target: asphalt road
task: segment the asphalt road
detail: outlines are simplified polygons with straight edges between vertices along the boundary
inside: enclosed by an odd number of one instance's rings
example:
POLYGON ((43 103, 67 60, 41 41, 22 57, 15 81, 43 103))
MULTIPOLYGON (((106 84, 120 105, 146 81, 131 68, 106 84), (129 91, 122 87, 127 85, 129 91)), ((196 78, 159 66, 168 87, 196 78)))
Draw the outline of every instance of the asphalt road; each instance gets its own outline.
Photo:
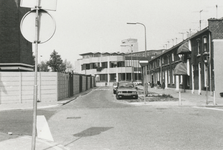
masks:
POLYGON ((95 90, 84 96, 80 97, 69 104, 62 107, 58 113, 50 118, 49 123, 55 141, 66 146, 71 149, 86 150, 145 150, 149 149, 153 150, 204 150, 223 149, 223 112, 219 111, 193 108, 188 107, 152 106, 134 106, 122 101, 117 101, 112 93, 112 90, 107 87, 103 87, 95 90))
MULTIPOLYGON (((108 87, 102 87, 93 90, 89 93, 79 97, 73 101, 61 107, 57 107, 52 109, 47 109, 37 112, 46 116, 55 142, 64 145, 72 150, 149 150, 223 150, 223 112, 214 110, 193 108, 192 107, 164 106, 137 106, 129 104, 126 100, 117 101, 112 93, 112 89, 108 87)), ((7 132, 12 131, 20 136, 21 135, 31 135, 32 117, 31 111, 8 111, 4 112, 0 112, 0 138, 7 136, 9 139, 7 132)))

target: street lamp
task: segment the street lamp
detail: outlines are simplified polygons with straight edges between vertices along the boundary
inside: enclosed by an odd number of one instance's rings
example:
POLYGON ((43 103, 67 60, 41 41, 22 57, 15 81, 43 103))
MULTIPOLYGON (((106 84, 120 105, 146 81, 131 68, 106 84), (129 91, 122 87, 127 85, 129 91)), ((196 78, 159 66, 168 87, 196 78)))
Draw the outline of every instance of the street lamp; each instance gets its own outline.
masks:
POLYGON ((208 105, 208 73, 209 59, 209 53, 208 52, 204 52, 203 55, 203 60, 206 67, 205 69, 206 77, 206 105, 208 105))
POLYGON ((138 24, 143 26, 144 27, 144 31, 145 43, 145 58, 147 53, 146 54, 147 46, 146 40, 147 42, 146 37, 146 26, 142 23, 137 22, 135 23, 126 23, 132 25, 137 25, 138 24))
MULTIPOLYGON (((147 49, 147 44, 146 40, 147 42, 146 37, 146 26, 142 23, 137 22, 133 23, 126 23, 132 25, 137 25, 138 24, 143 26, 144 27, 144 31, 145 45, 145 59, 147 55, 146 51, 147 49)), ((144 104, 145 102, 146 93, 148 92, 146 92, 147 80, 146 74, 148 73, 146 73, 147 69, 146 71, 146 65, 144 70, 145 74, 145 78, 144 89, 144 104)))

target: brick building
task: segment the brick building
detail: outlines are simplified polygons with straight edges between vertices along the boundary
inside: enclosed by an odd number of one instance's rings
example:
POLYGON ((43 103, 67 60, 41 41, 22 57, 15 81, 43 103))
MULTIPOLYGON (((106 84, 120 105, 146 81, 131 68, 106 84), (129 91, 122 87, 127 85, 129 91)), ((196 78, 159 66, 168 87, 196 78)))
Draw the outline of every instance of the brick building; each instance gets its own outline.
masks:
POLYGON ((34 60, 32 52, 32 44, 26 40, 25 40, 20 31, 20 22, 25 13, 29 11, 31 9, 21 8, 20 5, 20 0, 0 0, 0 70, 3 71, 31 71, 33 70, 34 60))
POLYGON ((180 88, 189 90, 193 93, 201 95, 207 92, 213 96, 219 97, 223 91, 223 83, 222 85, 223 78, 222 74, 223 74, 222 60, 223 52, 223 18, 217 19, 212 18, 208 20, 208 26, 200 31, 192 35, 185 40, 170 48, 160 55, 157 56, 148 62, 148 69, 146 77, 147 77, 149 82, 152 83, 156 86, 160 83, 165 83, 165 88, 174 88, 178 91, 180 88), (181 75, 176 75, 176 68, 179 68, 179 64, 181 69, 181 75))

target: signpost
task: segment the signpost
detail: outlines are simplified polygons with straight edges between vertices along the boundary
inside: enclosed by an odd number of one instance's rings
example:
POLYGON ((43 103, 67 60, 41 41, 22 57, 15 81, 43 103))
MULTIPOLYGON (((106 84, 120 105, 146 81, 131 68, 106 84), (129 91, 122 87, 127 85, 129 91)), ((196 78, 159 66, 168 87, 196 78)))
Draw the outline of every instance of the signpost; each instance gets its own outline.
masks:
POLYGON ((42 9, 55 10, 56 10, 56 0, 21 0, 20 7, 27 7, 33 9, 26 14, 25 14, 21 21, 20 28, 23 36, 29 41, 35 44, 35 69, 34 82, 33 113, 33 124, 32 137, 32 141, 31 150, 35 150, 36 141, 37 127, 36 129, 37 119, 37 92, 38 88, 37 81, 37 75, 38 55, 38 45, 39 43, 43 43, 49 40, 53 35, 55 31, 55 22, 51 16, 44 10, 42 9))
MULTIPOLYGON (((145 78, 144 85, 144 102, 146 105, 146 97, 148 93, 148 84, 146 78, 147 78, 146 75, 146 69, 144 69, 144 80, 145 78)), ((148 60, 140 60, 139 63, 141 66, 141 67, 145 67, 144 68, 148 65, 148 60)))

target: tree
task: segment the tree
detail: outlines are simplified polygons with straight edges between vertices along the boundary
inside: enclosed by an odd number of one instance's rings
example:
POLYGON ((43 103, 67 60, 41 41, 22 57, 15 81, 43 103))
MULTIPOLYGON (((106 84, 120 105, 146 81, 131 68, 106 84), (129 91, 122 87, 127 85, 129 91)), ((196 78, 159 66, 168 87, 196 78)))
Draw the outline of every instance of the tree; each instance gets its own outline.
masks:
POLYGON ((47 62, 41 61, 40 65, 39 63, 38 66, 38 71, 45 72, 49 72, 49 71, 48 67, 47 62))
POLYGON ((64 63, 66 66, 66 72, 68 72, 72 71, 73 66, 72 65, 70 61, 67 61, 67 59, 65 59, 64 63))
POLYGON ((50 68, 51 66, 52 71, 55 72, 64 72, 66 70, 66 66, 63 62, 63 61, 58 53, 54 50, 51 54, 50 56, 50 60, 46 62, 48 63, 47 64, 50 68))

